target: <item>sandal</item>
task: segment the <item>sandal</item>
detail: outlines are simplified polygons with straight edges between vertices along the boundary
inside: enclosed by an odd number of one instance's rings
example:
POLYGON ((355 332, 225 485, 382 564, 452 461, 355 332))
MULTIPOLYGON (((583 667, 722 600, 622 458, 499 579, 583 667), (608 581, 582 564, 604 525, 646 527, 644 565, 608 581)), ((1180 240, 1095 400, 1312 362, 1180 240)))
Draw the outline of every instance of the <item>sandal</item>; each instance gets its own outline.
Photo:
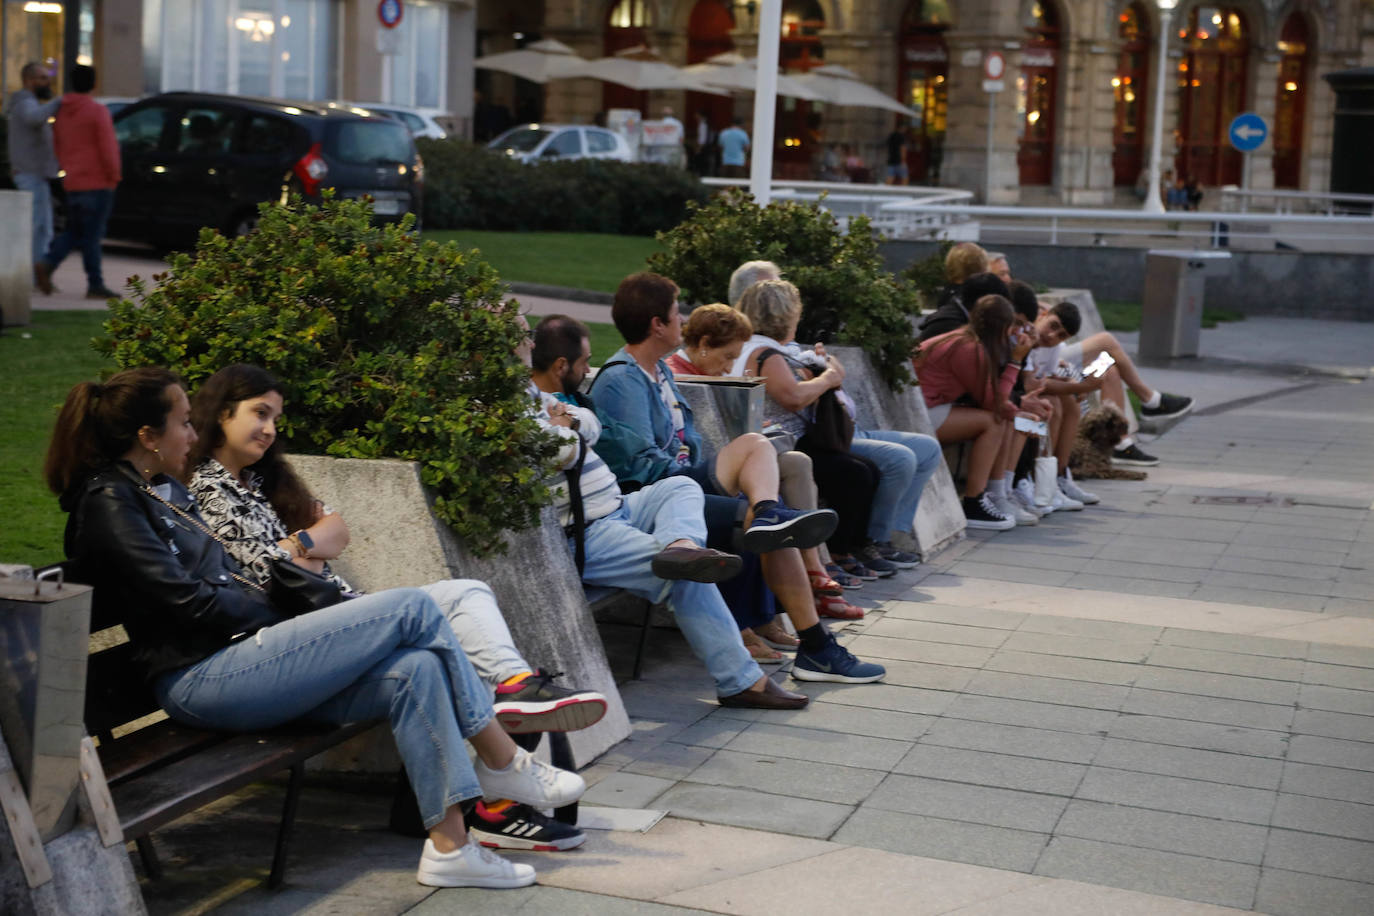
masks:
POLYGON ((770 646, 752 630, 746 629, 740 633, 743 642, 750 655, 755 661, 765 663, 774 663, 783 661, 785 656, 770 646))
POLYGON ((774 649, 786 652, 796 652, 800 645, 800 640, 789 632, 780 624, 774 620, 763 626, 756 628, 754 632, 758 639, 774 649))
POLYGON ((836 564, 831 563, 826 565, 826 572, 829 577, 844 589, 857 589, 862 588, 862 580, 847 573, 836 564))
POLYGON ((842 595, 843 585, 826 573, 808 570, 807 574, 813 594, 820 595, 842 595))
POLYGON ((863 608, 850 604, 842 597, 816 595, 815 600, 815 608, 819 617, 843 620, 860 620, 866 615, 863 608))

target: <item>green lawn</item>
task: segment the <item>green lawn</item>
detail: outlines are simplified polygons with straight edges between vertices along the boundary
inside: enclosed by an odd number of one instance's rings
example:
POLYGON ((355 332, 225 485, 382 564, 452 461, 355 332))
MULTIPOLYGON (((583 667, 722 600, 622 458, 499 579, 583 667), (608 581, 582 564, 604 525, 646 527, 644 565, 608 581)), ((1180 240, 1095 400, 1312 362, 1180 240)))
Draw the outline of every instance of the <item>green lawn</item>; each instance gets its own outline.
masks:
POLYGON ((0 562, 39 565, 62 559, 62 534, 65 518, 42 479, 42 463, 57 411, 68 390, 78 381, 97 378, 102 368, 111 365, 89 347, 89 340, 99 333, 105 312, 35 312, 30 327, 7 329, 0 342, 0 427, 5 433, 0 438, 0 562))
MULTIPOLYGON (((1108 331, 1139 331, 1141 322, 1142 308, 1141 303, 1106 300, 1099 300, 1095 303, 1108 331)), ((1219 322, 1239 321, 1244 319, 1244 314, 1233 310, 1203 307, 1202 328, 1215 328, 1219 322)))
POLYGON ((478 248, 488 262, 495 266, 503 280, 530 282, 612 293, 626 275, 644 269, 647 257, 662 248, 654 238, 590 233, 529 233, 468 230, 437 230, 424 233, 425 238, 442 242, 453 240, 465 249, 478 248))

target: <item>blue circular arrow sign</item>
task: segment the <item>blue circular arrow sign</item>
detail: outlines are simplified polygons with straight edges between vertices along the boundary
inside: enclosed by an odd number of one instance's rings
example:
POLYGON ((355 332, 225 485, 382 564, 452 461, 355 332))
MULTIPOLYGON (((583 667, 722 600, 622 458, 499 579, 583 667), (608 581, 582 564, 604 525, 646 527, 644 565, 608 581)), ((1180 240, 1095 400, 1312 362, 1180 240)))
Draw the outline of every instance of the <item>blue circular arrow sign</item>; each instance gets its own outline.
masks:
POLYGON ((1260 116, 1252 112, 1247 112, 1236 116, 1231 123, 1229 129, 1229 139, 1232 146, 1240 152, 1249 152, 1253 151, 1263 144, 1268 135, 1269 131, 1267 124, 1260 116))

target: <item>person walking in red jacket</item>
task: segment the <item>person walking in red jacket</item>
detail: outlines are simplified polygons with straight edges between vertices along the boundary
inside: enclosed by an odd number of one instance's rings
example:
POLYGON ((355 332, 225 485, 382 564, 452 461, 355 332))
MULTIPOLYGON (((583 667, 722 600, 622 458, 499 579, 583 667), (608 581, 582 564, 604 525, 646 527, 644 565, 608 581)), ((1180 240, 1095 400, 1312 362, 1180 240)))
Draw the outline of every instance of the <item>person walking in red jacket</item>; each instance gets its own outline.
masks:
POLYGON ((114 190, 121 180, 120 152, 109 111, 91 96, 96 80, 95 68, 77 64, 70 73, 70 91, 64 94, 53 128, 54 145, 68 200, 67 228, 52 241, 45 255, 35 263, 34 270, 39 289, 46 294, 52 293, 51 275, 73 248, 80 249, 87 278, 87 298, 101 299, 118 298, 118 294, 107 288, 102 277, 101 245, 113 200, 114 190))

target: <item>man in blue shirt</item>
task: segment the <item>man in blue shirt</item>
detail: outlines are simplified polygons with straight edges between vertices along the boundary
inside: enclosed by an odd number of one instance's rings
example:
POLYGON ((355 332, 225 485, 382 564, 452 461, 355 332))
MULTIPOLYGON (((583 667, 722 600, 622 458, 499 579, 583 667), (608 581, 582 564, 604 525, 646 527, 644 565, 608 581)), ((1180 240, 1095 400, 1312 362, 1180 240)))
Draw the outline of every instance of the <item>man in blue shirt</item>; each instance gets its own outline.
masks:
POLYGON ((747 178, 746 164, 751 144, 749 136, 742 126, 743 120, 736 116, 731 126, 720 133, 717 140, 721 153, 722 177, 747 178))
POLYGON ((611 315, 626 344, 602 366, 590 390, 603 425, 598 450, 622 484, 648 484, 682 475, 698 481, 706 495, 707 546, 731 551, 737 538, 742 550, 758 553, 765 581, 790 618, 801 642, 792 676, 800 680, 864 683, 881 679, 886 673, 881 666, 860 661, 839 645, 819 620, 799 548, 814 547, 831 535, 839 518, 831 509, 796 513, 778 504, 776 451, 764 436, 752 432, 736 438, 713 456, 706 453, 688 407, 663 359, 681 345, 681 319, 677 299, 678 287, 666 277, 646 272, 627 276, 617 288, 611 315), (744 508, 742 529, 735 526, 744 508))

